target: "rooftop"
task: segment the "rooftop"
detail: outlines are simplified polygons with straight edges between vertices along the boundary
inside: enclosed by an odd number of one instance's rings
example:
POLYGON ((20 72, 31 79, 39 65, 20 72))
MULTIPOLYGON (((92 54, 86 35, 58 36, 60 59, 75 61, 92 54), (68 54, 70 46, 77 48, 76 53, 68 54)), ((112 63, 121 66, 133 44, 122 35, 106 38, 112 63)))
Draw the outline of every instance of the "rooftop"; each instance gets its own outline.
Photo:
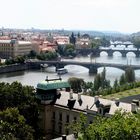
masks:
MULTIPOLYGON (((96 112, 95 113, 98 111, 98 107, 97 107, 95 102, 96 98, 97 97, 93 97, 85 95, 81 95, 81 101, 79 101, 78 94, 73 93, 72 96, 73 96, 72 100, 75 100, 74 107, 73 105, 73 109, 81 111, 87 111, 87 109, 92 112, 96 112)), ((128 112, 131 112, 132 110, 132 105, 128 103, 120 102, 119 103, 117 106, 116 101, 108 100, 109 99, 104 99, 99 97, 98 99, 100 104, 104 106, 108 106, 109 105, 110 107, 109 114, 113 114, 116 112, 114 111, 120 110, 128 112)), ((55 104, 56 106, 67 107, 68 109, 68 101, 70 98, 70 93, 65 91, 61 91, 61 96, 60 98, 56 100, 55 104)))
POLYGON ((57 89, 70 87, 69 83, 65 81, 61 80, 63 81, 57 80, 53 80, 55 81, 48 81, 50 82, 46 81, 43 81, 37 84, 37 88, 39 89, 46 90, 57 89))

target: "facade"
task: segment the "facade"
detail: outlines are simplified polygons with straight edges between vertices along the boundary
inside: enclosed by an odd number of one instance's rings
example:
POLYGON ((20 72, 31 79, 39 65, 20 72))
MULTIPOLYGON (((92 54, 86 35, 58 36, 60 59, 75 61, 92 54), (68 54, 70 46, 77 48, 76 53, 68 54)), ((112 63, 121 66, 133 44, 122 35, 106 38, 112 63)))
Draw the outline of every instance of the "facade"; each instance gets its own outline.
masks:
POLYGON ((53 37, 53 40, 59 44, 60 45, 66 45, 70 43, 69 41, 69 37, 67 36, 57 36, 53 37))
POLYGON ((31 42, 27 41, 18 41, 14 39, 10 40, 0 40, 0 57, 3 58, 7 59, 7 58, 19 56, 20 54, 20 56, 30 54, 28 53, 32 50, 32 46, 31 42))
MULTIPOLYGON (((66 90, 62 88, 61 80, 57 87, 55 87, 53 81, 51 85, 52 89, 47 87, 51 87, 50 86, 46 80, 43 84, 39 83, 43 86, 37 86, 37 90, 42 88, 44 93, 42 97, 40 95, 42 110, 42 126, 44 129, 46 134, 46 138, 47 140, 51 139, 55 137, 58 137, 64 134, 69 135, 67 134, 72 134, 72 130, 67 129, 67 126, 70 122, 78 120, 80 116, 80 112, 87 116, 87 124, 93 123, 95 116, 99 115, 109 117, 115 113, 115 111, 119 110, 129 112, 134 112, 136 111, 138 107, 134 103, 130 104, 131 103, 125 103, 121 102, 117 99, 113 101, 111 100, 104 99, 98 96, 93 97, 89 96, 83 95, 80 93, 76 94, 71 91, 64 91, 66 90), (59 98, 50 98, 52 93, 59 98), (43 97, 48 97, 46 98, 43 97)), ((40 94, 42 93, 37 91, 37 94, 42 95, 40 94)))

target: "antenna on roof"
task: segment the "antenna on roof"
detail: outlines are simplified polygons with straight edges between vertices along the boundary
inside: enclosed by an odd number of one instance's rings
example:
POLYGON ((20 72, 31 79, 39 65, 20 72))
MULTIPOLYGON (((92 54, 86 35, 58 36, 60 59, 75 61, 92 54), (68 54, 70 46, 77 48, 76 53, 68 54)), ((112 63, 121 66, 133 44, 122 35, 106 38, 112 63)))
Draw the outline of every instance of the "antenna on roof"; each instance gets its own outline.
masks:
POLYGON ((61 82, 62 79, 60 73, 59 75, 59 79, 61 82))
POLYGON ((45 81, 49 82, 48 81, 48 77, 47 75, 45 81))
POLYGON ((53 79, 49 79, 47 75, 45 81, 50 82, 48 81, 53 81, 58 80, 62 81, 61 75, 59 75, 59 78, 53 79))

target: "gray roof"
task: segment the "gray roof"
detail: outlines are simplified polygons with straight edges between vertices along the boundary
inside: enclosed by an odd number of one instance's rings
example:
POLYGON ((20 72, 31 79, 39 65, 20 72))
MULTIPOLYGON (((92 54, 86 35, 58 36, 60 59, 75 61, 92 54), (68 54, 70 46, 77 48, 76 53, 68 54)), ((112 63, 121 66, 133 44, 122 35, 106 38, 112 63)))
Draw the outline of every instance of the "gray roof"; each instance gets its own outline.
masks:
MULTIPOLYGON (((81 95, 81 99, 82 103, 80 105, 80 102, 78 100, 78 94, 73 93, 73 99, 75 99, 76 100, 74 104, 73 109, 79 110, 82 111, 87 111, 87 106, 88 108, 88 110, 93 112, 97 112, 98 110, 97 106, 94 104, 95 100, 95 97, 93 97, 85 95, 81 95)), ((121 109, 122 111, 131 112, 132 108, 132 105, 128 103, 121 102, 120 101, 118 106, 117 106, 115 101, 110 100, 101 98, 100 96, 99 99, 98 99, 101 105, 102 104, 103 106, 107 106, 110 105, 110 109, 109 114, 114 114, 115 112, 116 111, 121 109)), ((64 107, 69 107, 67 106, 68 102, 68 98, 69 100, 70 98, 69 92, 61 91, 61 95, 60 99, 57 99, 55 103, 55 105, 63 106, 64 107)))

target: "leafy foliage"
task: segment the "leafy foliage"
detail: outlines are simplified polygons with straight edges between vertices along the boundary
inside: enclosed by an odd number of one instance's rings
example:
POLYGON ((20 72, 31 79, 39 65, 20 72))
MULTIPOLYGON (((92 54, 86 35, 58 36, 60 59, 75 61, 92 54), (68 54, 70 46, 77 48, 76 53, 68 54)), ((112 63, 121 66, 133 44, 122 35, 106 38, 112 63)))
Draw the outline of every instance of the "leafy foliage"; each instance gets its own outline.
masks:
POLYGON ((35 95, 34 88, 30 86, 22 86, 22 84, 17 82, 10 83, 12 84, 2 82, 1 84, 0 82, 0 99, 1 97, 0 106, 0 110, 4 110, 11 107, 16 107, 19 111, 20 114, 24 116, 25 120, 25 122, 29 125, 35 130, 34 135, 34 137, 38 138, 39 136, 39 130, 40 132, 37 122, 38 124, 39 119, 38 118, 39 114, 38 103, 37 98, 36 100, 35 95))
POLYGON ((69 84, 70 82, 71 88, 72 90, 73 88, 73 91, 77 93, 82 91, 81 87, 82 88, 83 85, 84 87, 84 80, 80 78, 72 77, 68 79, 69 84))
POLYGON ((138 36, 134 37, 133 37, 132 41, 134 45, 136 48, 140 48, 140 37, 138 36))
POLYGON ((71 44, 75 45, 76 41, 76 38, 73 32, 72 33, 69 39, 71 44))
POLYGON ((18 57, 6 59, 5 64, 8 65, 12 64, 19 63, 21 64, 25 62, 25 60, 24 56, 16 56, 18 57))
POLYGON ((130 83, 135 81, 135 74, 134 70, 130 67, 129 67, 125 70, 125 74, 126 82, 130 83))
POLYGON ((123 112, 123 114, 121 111, 117 111, 113 116, 109 118, 101 117, 97 117, 92 121, 94 122, 83 129, 82 130, 83 123, 85 127, 86 125, 86 119, 84 119, 84 120, 80 118, 80 119, 77 123, 77 125, 74 124, 73 127, 70 127, 74 130, 76 130, 76 128, 78 128, 76 132, 80 134, 78 139, 83 140, 123 140, 139 140, 140 138, 140 116, 139 114, 135 115, 130 113, 123 112))
POLYGON ((45 52, 47 53, 42 52, 41 53, 37 55, 37 58, 40 60, 52 60, 57 59, 58 56, 56 52, 45 52))
POLYGON ((33 140, 33 129, 28 125, 26 123, 24 116, 20 115, 18 109, 16 108, 7 108, 6 110, 2 111, 0 111, 0 133, 1 131, 0 135, 1 139, 4 140, 18 139, 25 140, 33 140))

